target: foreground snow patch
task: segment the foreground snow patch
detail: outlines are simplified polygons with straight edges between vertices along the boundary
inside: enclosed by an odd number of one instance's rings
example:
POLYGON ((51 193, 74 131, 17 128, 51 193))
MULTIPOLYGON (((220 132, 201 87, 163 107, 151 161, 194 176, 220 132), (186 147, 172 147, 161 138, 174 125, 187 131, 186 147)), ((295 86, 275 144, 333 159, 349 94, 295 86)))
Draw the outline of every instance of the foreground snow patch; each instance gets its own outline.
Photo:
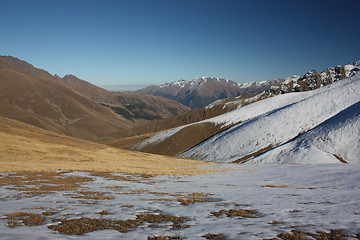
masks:
MULTIPOLYGON (((360 225, 360 206, 359 197, 360 165, 331 165, 225 165, 217 167, 233 168, 233 171, 195 176, 161 176, 149 178, 119 174, 104 175, 79 172, 64 173, 63 176, 85 176, 94 180, 81 183, 77 189, 69 189, 32 196, 16 189, 22 186, 14 186, 9 183, 0 186, 0 217, 17 212, 24 212, 38 214, 45 217, 44 223, 37 226, 20 226, 13 228, 7 227, 8 221, 4 218, 0 218, 0 239, 133 239, 146 239, 150 236, 180 236, 184 239, 203 239, 206 234, 221 234, 228 239, 257 239, 271 238, 294 229, 311 232, 324 231, 328 232, 332 229, 341 229, 350 234, 359 233, 360 225), (118 220, 136 219, 137 215, 143 216, 144 214, 182 217, 186 220, 175 228, 172 222, 149 223, 145 221, 128 231, 122 232, 112 229, 86 232, 83 236, 63 234, 48 228, 47 225, 59 225, 62 219, 75 219, 86 218, 118 220), (226 214, 243 211, 247 214, 231 216, 226 214), (198 201, 183 202, 190 198, 198 199, 198 201)), ((9 173, 0 174, 0 181, 4 182, 3 177, 9 176, 9 173)), ((34 184, 38 181, 34 178, 34 184)))

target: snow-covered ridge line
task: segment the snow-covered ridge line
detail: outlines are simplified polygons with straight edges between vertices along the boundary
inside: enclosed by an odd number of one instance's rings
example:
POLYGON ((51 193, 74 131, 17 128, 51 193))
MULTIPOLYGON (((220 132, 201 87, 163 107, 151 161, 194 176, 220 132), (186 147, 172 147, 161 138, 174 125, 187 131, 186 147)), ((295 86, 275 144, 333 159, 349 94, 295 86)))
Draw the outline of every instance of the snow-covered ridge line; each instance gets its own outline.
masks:
POLYGON ((360 101, 360 97, 358 90, 360 87, 360 75, 356 75, 348 79, 313 91, 298 93, 292 93, 283 95, 279 95, 269 99, 266 99, 212 119, 212 121, 223 119, 231 119, 231 114, 236 114, 241 118, 247 115, 248 119, 212 137, 200 144, 182 154, 181 157, 185 157, 212 161, 227 162, 237 160, 267 147, 273 147, 283 143, 315 127, 350 106, 360 101), (260 110, 259 114, 252 114, 260 110), (272 108, 275 104, 278 107, 272 108))
MULTIPOLYGON (((232 82, 237 86, 244 89, 248 88, 268 85, 272 89, 284 88, 284 85, 295 84, 294 88, 296 87, 300 78, 309 77, 313 74, 318 74, 315 70, 313 70, 308 72, 302 76, 298 75, 294 75, 286 78, 275 79, 271 79, 258 82, 239 83, 232 80, 229 80, 217 77, 197 77, 190 81, 184 80, 178 80, 173 82, 167 83, 162 83, 158 85, 154 85, 161 88, 173 86, 178 86, 183 88, 187 85, 194 85, 204 83, 208 81, 227 82, 225 83, 232 82)), ((329 81, 334 82, 355 75, 356 72, 360 71, 360 60, 351 64, 343 65, 339 65, 335 67, 325 69, 319 74, 321 78, 322 80, 321 86, 329 85, 329 81), (333 80, 326 80, 327 78, 329 79, 331 78, 333 80)))

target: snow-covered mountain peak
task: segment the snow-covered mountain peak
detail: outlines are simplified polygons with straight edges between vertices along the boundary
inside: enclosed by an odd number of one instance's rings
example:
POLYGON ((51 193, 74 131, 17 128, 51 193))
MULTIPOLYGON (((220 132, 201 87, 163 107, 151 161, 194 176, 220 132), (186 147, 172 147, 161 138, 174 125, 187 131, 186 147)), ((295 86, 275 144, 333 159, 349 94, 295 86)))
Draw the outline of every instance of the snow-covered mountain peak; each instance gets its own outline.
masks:
POLYGON ((204 83, 208 81, 221 82, 229 82, 230 80, 225 79, 217 77, 216 78, 210 77, 199 77, 195 78, 191 81, 198 82, 204 82, 204 83))
POLYGON ((187 83, 188 85, 188 81, 186 80, 179 80, 169 83, 162 83, 158 85, 159 88, 172 87, 173 87, 173 86, 182 88, 186 86, 187 83))

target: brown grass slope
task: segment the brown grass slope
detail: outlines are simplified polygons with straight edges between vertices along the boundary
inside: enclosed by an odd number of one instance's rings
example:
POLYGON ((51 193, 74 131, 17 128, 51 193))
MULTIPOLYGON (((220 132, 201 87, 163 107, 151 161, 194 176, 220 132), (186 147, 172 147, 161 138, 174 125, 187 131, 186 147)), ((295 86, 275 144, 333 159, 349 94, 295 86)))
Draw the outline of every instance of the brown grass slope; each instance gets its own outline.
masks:
POLYGON ((0 172, 19 171, 44 171, 67 170, 115 172, 134 174, 145 174, 149 175, 166 174, 172 174, 176 175, 187 174, 196 174, 208 172, 208 170, 202 170, 201 166, 209 165, 198 161, 174 158, 124 150, 119 149, 74 138, 48 131, 17 121, 6 118, 0 117, 0 172))
POLYGON ((118 114, 132 121, 142 123, 146 120, 160 119, 184 113, 190 110, 188 107, 177 102, 160 97, 141 94, 133 92, 111 92, 96 86, 90 83, 80 79, 72 75, 68 75, 58 80, 67 84, 85 96, 109 108, 118 114))
POLYGON ((143 152, 152 153, 170 156, 174 156, 179 154, 188 149, 198 144, 212 136, 222 131, 222 127, 213 123, 209 122, 202 123, 198 123, 184 128, 179 131, 165 140, 161 142, 154 144, 148 145, 144 148, 140 150, 143 152))
POLYGON ((93 101, 87 98, 66 85, 56 80, 56 78, 42 70, 38 70, 25 62, 9 57, 0 57, 0 115, 7 117, 16 119, 49 130, 62 133, 71 136, 94 140, 108 135, 117 131, 132 127, 132 123, 93 101), (25 64, 24 69, 20 69, 25 64), (13 64, 14 60, 17 64, 13 64))

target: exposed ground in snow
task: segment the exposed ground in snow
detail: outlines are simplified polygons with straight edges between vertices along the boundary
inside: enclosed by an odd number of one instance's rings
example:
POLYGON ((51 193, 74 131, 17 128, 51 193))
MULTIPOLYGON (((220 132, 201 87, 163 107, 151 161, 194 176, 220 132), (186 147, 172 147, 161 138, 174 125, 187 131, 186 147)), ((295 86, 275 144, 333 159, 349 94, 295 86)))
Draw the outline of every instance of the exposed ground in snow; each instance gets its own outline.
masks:
MULTIPOLYGON (((232 171, 193 176, 160 176, 148 178, 143 176, 81 172, 64 172, 35 174, 19 173, 0 173, 0 239, 145 239, 156 236, 171 236, 186 239, 200 239, 223 236, 227 239, 288 239, 284 233, 299 234, 290 231, 297 230, 317 235, 318 239, 326 239, 317 231, 330 233, 330 230, 339 229, 349 237, 336 239, 360 239, 360 206, 359 197, 360 165, 343 165, 221 165, 217 167, 236 168, 232 171)), ((340 233, 333 231, 333 235, 340 233)))

